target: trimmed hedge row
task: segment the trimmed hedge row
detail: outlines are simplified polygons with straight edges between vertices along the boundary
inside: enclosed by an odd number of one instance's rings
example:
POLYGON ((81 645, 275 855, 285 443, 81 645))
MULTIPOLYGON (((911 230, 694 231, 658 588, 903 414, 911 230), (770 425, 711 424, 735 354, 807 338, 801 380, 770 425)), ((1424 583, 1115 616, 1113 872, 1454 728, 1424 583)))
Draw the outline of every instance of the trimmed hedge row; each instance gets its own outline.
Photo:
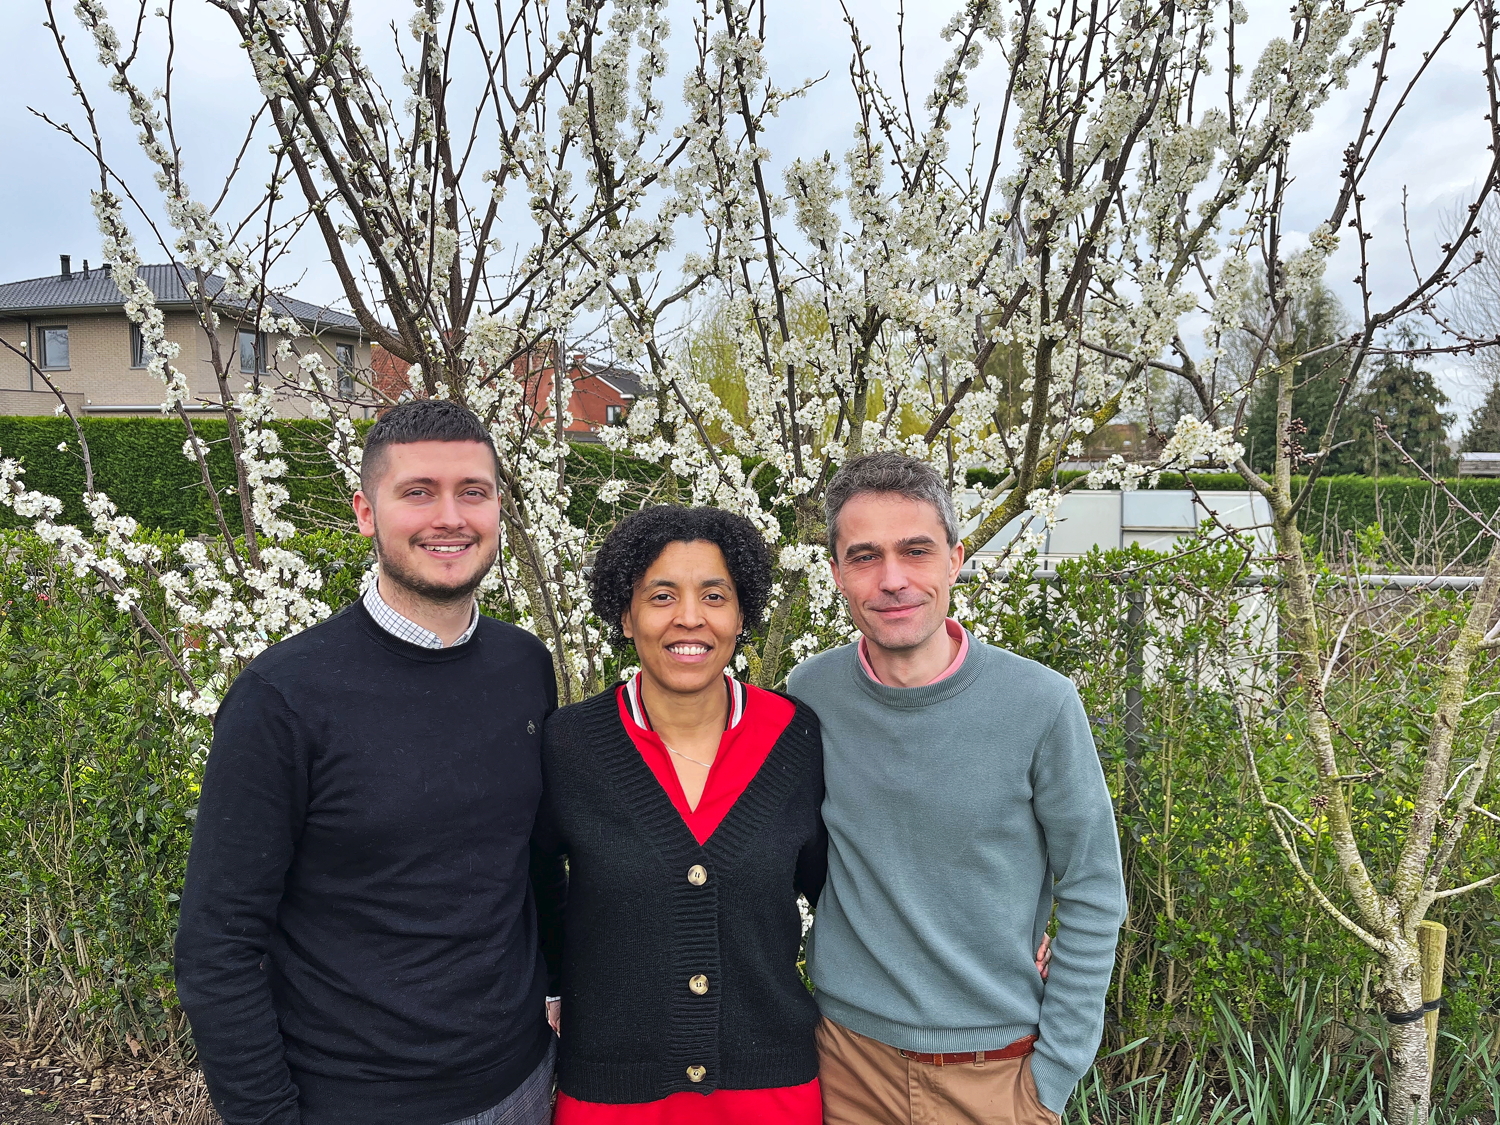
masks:
MULTIPOLYGON (((1394 560, 1414 565, 1477 564, 1485 552, 1472 511, 1487 517, 1500 509, 1500 479, 1462 478, 1447 483, 1459 507, 1427 483, 1412 478, 1340 476, 1320 479, 1301 514, 1303 529, 1332 560, 1351 552, 1355 534, 1379 524, 1394 560)), ((187 434, 181 421, 171 418, 84 419, 82 423, 92 454, 97 486, 144 526, 198 535, 214 530, 213 516, 195 464, 181 454, 187 434)), ((87 521, 80 499, 85 477, 72 425, 65 417, 0 417, 0 456, 18 458, 26 466, 26 485, 63 499, 68 522, 87 521)), ((322 423, 290 419, 276 424, 291 469, 285 481, 292 495, 292 509, 302 524, 349 527, 348 490, 323 447, 327 429, 322 423)), ((574 444, 569 456, 570 517, 581 526, 606 527, 619 513, 596 498, 599 485, 623 477, 634 485, 628 508, 653 491, 665 498, 665 470, 593 444, 574 444)), ((205 417, 194 421, 195 430, 209 445, 210 474, 222 493, 231 528, 238 527, 239 511, 225 421, 205 417)), ((1244 485, 1236 474, 1192 474, 1192 485, 1203 490, 1239 490, 1244 485)), ((968 474, 971 485, 993 485, 998 478, 983 469, 968 474)), ((1185 488, 1182 474, 1164 474, 1158 488, 1185 488)), ((17 527, 15 515, 0 507, 0 527, 17 527)))
MULTIPOLYGON (((116 419, 87 418, 80 421, 90 448, 96 486, 143 526, 199 535, 214 530, 214 517, 197 465, 182 454, 187 430, 179 419, 145 417, 116 419)), ((64 502, 64 520, 80 524, 89 521, 80 499, 85 483, 84 467, 72 423, 66 417, 0 417, 0 455, 23 462, 27 487, 58 497, 64 502)), ((275 424, 290 468, 286 480, 294 504, 310 508, 333 523, 346 521, 347 490, 323 447, 326 427, 310 421, 286 421, 275 424)), ((210 476, 219 490, 231 528, 238 528, 240 518, 233 460, 227 437, 227 423, 220 417, 193 419, 194 432, 208 444, 210 476)), ((18 522, 10 511, 0 508, 0 527, 16 527, 18 522)))
MULTIPOLYGON (((1500 511, 1500 479, 1464 477, 1444 481, 1452 499, 1420 478, 1344 476, 1320 477, 1299 515, 1301 529, 1330 561, 1346 561, 1356 550, 1356 536, 1373 526, 1381 528, 1389 564, 1416 567, 1442 567, 1454 562, 1478 566, 1487 552, 1475 514, 1488 519, 1500 511)), ((1244 490, 1244 481, 1234 473, 1193 473, 1190 478, 1192 486, 1201 491, 1244 490)), ((1158 489, 1188 488, 1189 478, 1179 473, 1162 473, 1158 489)), ((967 482, 972 486, 991 486, 1000 479, 986 470, 970 470, 967 482)), ((1085 474, 1072 472, 1058 475, 1064 484, 1085 474)))
MULTIPOLYGON (((196 464, 182 454, 187 429, 178 418, 87 418, 80 421, 90 448, 96 486, 145 527, 203 535, 215 531, 214 516, 196 464)), ((89 522, 80 499, 86 478, 74 428, 67 418, 0 416, 0 456, 23 462, 27 487, 61 498, 67 523, 89 522)), ((290 469, 283 482, 291 493, 290 508, 298 522, 353 529, 347 487, 324 448, 328 426, 305 419, 275 422, 290 469)), ((573 495, 568 515, 583 527, 613 522, 616 512, 596 498, 598 487, 610 479, 625 478, 647 489, 659 481, 665 470, 596 445, 574 444, 568 461, 573 495)), ((209 445, 210 476, 220 493, 232 531, 239 529, 240 513, 226 422, 220 417, 193 419, 194 432, 209 445)), ((21 523, 8 508, 0 508, 0 528, 15 528, 21 523)), ((361 434, 373 423, 356 423, 361 434)))

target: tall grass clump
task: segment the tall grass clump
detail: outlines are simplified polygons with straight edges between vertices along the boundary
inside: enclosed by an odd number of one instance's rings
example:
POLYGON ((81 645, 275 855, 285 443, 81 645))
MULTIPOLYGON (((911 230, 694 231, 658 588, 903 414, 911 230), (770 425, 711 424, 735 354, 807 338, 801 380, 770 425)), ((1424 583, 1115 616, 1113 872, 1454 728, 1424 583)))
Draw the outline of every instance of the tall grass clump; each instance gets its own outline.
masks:
MULTIPOLYGON (((1385 1044, 1380 1034, 1343 1025, 1316 1004, 1305 1006, 1299 1019, 1285 1011, 1253 1028, 1242 1022, 1226 1004, 1217 1007, 1210 1049, 1178 1070, 1144 1075, 1112 1086, 1108 1077, 1134 1048, 1104 1059, 1087 1075, 1065 1116, 1065 1125, 1387 1125, 1380 1075, 1385 1044)), ((1493 1125, 1500 1113, 1500 1058, 1491 1045, 1443 1033, 1440 1045, 1440 1081, 1434 1086, 1431 1125, 1493 1125)))

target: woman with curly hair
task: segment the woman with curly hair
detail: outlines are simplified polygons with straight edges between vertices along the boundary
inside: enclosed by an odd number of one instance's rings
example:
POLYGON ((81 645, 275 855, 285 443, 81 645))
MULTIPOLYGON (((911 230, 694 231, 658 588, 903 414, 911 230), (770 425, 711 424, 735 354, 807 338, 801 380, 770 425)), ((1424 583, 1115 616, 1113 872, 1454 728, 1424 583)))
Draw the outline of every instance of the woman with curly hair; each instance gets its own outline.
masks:
POLYGON ((592 579, 593 606, 620 644, 633 643, 641 670, 628 681, 553 714, 544 729, 543 765, 548 801, 537 836, 539 851, 568 856, 568 878, 561 945, 561 1034, 556 1125, 819 1125, 821 1112, 814 1033, 819 1014, 796 968, 802 928, 796 895, 816 903, 826 869, 826 839, 819 812, 823 794, 820 729, 812 711, 786 696, 741 683, 728 669, 740 638, 759 624, 770 592, 770 557, 764 540, 749 520, 717 509, 659 506, 621 520, 597 553, 592 579))

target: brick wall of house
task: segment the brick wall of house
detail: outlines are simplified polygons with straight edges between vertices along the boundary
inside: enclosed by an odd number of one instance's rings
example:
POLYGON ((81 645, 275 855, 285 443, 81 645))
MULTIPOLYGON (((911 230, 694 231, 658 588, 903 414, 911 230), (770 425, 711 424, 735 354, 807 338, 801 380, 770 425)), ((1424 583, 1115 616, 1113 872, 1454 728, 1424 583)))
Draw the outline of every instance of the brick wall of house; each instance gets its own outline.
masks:
MULTIPOLYGON (((130 326, 123 312, 49 314, 31 318, 32 348, 39 328, 65 325, 69 331, 69 368, 47 372, 61 391, 81 395, 91 406, 130 405, 153 411, 163 398, 163 385, 148 369, 131 367, 130 326)), ((166 336, 182 349, 175 363, 186 375, 194 399, 219 397, 209 338, 191 312, 169 311, 165 313, 166 336)), ((46 385, 38 378, 32 378, 24 359, 0 348, 0 391, 47 391, 46 385)), ((248 386, 249 379, 240 372, 236 325, 223 323, 218 332, 221 354, 236 393, 248 386)), ((18 347, 27 336, 25 320, 0 320, 0 336, 18 347)), ((327 367, 334 368, 334 342, 352 342, 348 335, 322 337, 327 367)), ((370 360, 369 344, 356 343, 355 358, 357 368, 368 368, 370 360)), ((281 337, 270 336, 267 351, 273 356, 281 337)), ((305 338, 297 345, 302 351, 318 345, 305 338)), ((288 401, 284 412, 292 414, 303 412, 288 401)), ((11 398, 12 406, 24 400, 11 398)))
MULTIPOLYGON (((32 389, 30 373, 25 360, 7 348, 0 347, 0 391, 28 391, 32 389)), ((0 339, 15 347, 20 347, 25 343, 26 329, 24 321, 0 319, 0 339)))
MULTIPOLYGON (((123 314, 99 314, 67 313, 32 317, 33 350, 42 328, 65 325, 68 330, 69 366, 65 369, 49 370, 48 375, 61 391, 83 394, 89 402, 139 402, 152 401, 143 397, 153 381, 148 372, 130 368, 130 338, 128 323, 123 314)), ((153 398, 161 400, 159 383, 153 398)), ((40 355, 33 351, 34 358, 40 360, 40 355)))
MULTIPOLYGON (((294 343, 299 354, 317 353, 323 360, 331 384, 336 370, 336 344, 355 342, 355 364, 358 381, 371 382, 371 349, 368 342, 353 340, 349 335, 324 332, 318 338, 300 337, 294 343)), ((191 381, 195 394, 217 397, 218 389, 211 344, 207 334, 199 329, 195 334, 197 373, 191 381)), ((226 365, 235 393, 249 386, 250 376, 241 372, 238 345, 238 326, 222 323, 219 328, 220 362, 226 365)), ((274 387, 278 384, 276 352, 284 337, 273 332, 267 336, 267 365, 271 370, 266 377, 267 384, 274 387)), ((294 396, 282 396, 278 409, 283 416, 306 416, 306 402, 294 396)), ((368 399, 371 392, 356 385, 356 397, 368 399)))
POLYGON ((568 428, 571 432, 595 431, 607 425, 617 424, 622 421, 629 405, 616 389, 597 376, 583 373, 576 366, 569 373, 573 383, 573 389, 569 406, 573 419, 568 428), (611 418, 611 406, 620 413, 617 418, 611 418))
MULTIPOLYGON (((49 416, 55 414, 59 401, 52 391, 0 390, 0 416, 49 416)), ((64 397, 75 415, 81 415, 84 410, 83 395, 64 392, 64 397)))

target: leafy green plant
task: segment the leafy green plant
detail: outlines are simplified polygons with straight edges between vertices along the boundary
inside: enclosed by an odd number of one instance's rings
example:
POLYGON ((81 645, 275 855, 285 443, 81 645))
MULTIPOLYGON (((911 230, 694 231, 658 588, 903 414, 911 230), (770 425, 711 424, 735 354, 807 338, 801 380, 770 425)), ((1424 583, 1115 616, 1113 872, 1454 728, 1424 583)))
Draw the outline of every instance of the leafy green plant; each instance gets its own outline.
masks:
POLYGON ((173 674, 127 619, 73 574, 53 565, 34 543, 12 537, 0 541, 0 849, 6 861, 0 888, 0 963, 19 1025, 14 1033, 23 1047, 45 1052, 55 1046, 89 1062, 122 1048, 176 1049, 186 1035, 171 982, 171 940, 208 730, 165 704, 173 674))
MULTIPOLYGON (((1065 1116, 1066 1125, 1386 1125, 1379 1073, 1385 1044, 1377 1034, 1346 1028, 1314 1002, 1298 1017, 1285 1013, 1253 1026, 1240 1021, 1228 1004, 1219 1004, 1214 1023, 1216 1044, 1178 1073, 1163 1070, 1111 1086, 1110 1078, 1136 1046, 1101 1060, 1081 1084, 1065 1116)), ((1443 1076, 1434 1091, 1431 1125, 1466 1125, 1493 1120, 1500 1107, 1500 1070, 1493 1052, 1453 1035, 1445 1035, 1443 1076)))
MULTIPOLYGON (((1355 945, 1284 876, 1265 820, 1248 799, 1235 750, 1239 731, 1220 668, 1235 644, 1264 643, 1258 600, 1234 585, 1244 573, 1232 550, 1221 544, 1167 559, 1138 549, 1101 553, 1060 566, 1055 581, 1038 585, 1016 576, 990 617, 967 622, 997 642, 1070 674, 1080 688, 1117 803, 1133 910, 1122 937, 1107 1013, 1106 1054, 1079 1104, 1108 1095, 1114 1120, 1164 1125, 1199 1113, 1212 1125, 1228 1083, 1225 1059, 1239 1059, 1243 1097, 1265 1104, 1363 1096, 1362 1078, 1379 1051, 1368 1031, 1341 1030, 1326 1017, 1352 1008, 1377 1022, 1355 945), (1254 1047, 1255 1073, 1229 1017, 1263 1036, 1284 1021, 1291 1041, 1338 1042, 1326 1077, 1300 1055, 1254 1047), (1141 693, 1137 727, 1127 720, 1129 692, 1141 693), (1285 1074, 1271 1058, 1295 1063, 1285 1074)), ((162 704, 172 678, 158 649, 142 645, 95 583, 56 566, 27 533, 0 533, 0 849, 7 861, 0 884, 0 968, 17 1034, 89 1057, 136 1049, 183 1052, 189 1049, 171 991, 169 963, 177 884, 186 854, 207 727, 162 704)), ((1500 989, 1500 902, 1491 894, 1447 903, 1440 917, 1450 928, 1450 969, 1436 1102, 1484 1106, 1484 1050, 1495 1058, 1500 1024, 1492 1009, 1500 989)), ((321 531, 294 541, 326 578, 319 597, 336 609, 356 599, 371 560, 369 541, 345 532, 321 531)), ((1420 643, 1372 659, 1370 691, 1384 691, 1382 739, 1394 745, 1421 720, 1422 698, 1394 691, 1420 670, 1420 643)), ((1468 871, 1500 866, 1500 848, 1492 836, 1475 836, 1462 859, 1468 871)), ((1441 630, 1462 599, 1453 594, 1434 604, 1427 628, 1441 630)), ((1298 730, 1298 715, 1287 710, 1266 731, 1270 743, 1298 730)), ((614 515, 596 493, 587 500, 602 529, 614 515)), ((502 590, 487 599, 488 612, 507 612, 502 590)), ((169 628, 163 607, 146 604, 155 621, 169 628)))

